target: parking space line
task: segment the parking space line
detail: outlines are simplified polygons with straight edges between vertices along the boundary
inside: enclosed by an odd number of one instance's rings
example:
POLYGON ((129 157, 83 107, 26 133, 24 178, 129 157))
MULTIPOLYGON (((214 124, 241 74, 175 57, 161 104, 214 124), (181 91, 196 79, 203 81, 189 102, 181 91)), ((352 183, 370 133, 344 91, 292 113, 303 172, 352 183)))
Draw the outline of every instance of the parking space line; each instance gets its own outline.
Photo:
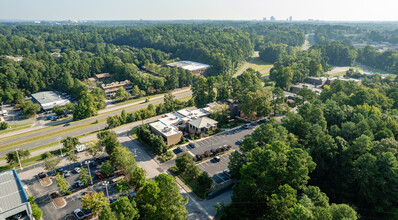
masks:
POLYGON ((217 175, 221 180, 222 178, 223 183, 225 180, 223 176, 223 174, 217 174, 217 175))

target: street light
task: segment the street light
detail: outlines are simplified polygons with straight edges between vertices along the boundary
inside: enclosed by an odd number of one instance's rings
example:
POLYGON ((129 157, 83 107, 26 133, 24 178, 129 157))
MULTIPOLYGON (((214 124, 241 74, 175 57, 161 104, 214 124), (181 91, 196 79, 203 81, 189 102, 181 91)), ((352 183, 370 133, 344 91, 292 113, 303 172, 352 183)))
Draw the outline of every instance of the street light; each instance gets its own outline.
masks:
POLYGON ((87 161, 87 164, 90 178, 91 184, 92 185, 93 185, 92 176, 91 177, 90 166, 89 165, 91 161, 87 161))
POLYGON ((17 157, 20 167, 21 171, 23 168, 21 164, 20 158, 19 157, 19 153, 18 152, 19 148, 17 148, 16 151, 17 157))
POLYGON ((58 136, 57 140, 60 146, 60 149, 61 157, 63 156, 62 149, 62 145, 61 147, 60 142, 61 138, 59 137, 58 136))
POLYGON ((106 191, 108 199, 109 199, 109 194, 108 189, 109 181, 103 181, 103 183, 101 184, 105 185, 106 189, 106 191))

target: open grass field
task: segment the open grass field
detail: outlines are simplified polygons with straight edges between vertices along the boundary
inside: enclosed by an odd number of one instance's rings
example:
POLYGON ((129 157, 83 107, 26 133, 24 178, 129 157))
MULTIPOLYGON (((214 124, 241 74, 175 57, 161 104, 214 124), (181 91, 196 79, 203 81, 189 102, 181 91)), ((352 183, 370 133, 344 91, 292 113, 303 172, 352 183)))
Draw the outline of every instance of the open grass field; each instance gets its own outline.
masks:
POLYGON ((267 62, 260 60, 259 57, 255 57, 252 62, 249 66, 249 68, 251 68, 255 70, 260 72, 261 73, 265 72, 269 72, 269 71, 273 66, 274 65, 267 62))
POLYGON ((5 130, 1 130, 0 133, 0 134, 4 134, 15 131, 31 127, 33 123, 24 123, 26 124, 22 124, 8 125, 12 128, 9 128, 5 130))

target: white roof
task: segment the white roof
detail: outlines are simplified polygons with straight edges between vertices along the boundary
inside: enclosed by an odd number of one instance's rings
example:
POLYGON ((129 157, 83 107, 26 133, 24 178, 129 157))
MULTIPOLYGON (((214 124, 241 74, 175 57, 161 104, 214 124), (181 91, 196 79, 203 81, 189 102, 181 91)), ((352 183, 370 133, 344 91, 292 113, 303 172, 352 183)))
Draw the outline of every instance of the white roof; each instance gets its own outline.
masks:
POLYGON ((166 137, 169 136, 175 135, 181 133, 181 131, 178 131, 177 127, 176 127, 173 125, 169 125, 162 123, 164 122, 159 121, 157 122, 151 123, 150 126, 166 137))
POLYGON ((177 112, 177 113, 185 117, 192 118, 197 117, 201 117, 209 115, 209 112, 203 109, 199 109, 191 110, 187 109, 183 109, 178 111, 177 112))
POLYGON ((69 103, 69 100, 61 98, 61 97, 54 92, 52 91, 47 91, 45 92, 41 92, 33 94, 32 95, 33 98, 41 105, 44 110, 52 109, 53 107, 58 105, 61 106, 69 103))
POLYGON ((163 118, 159 119, 159 121, 166 125, 173 125, 179 122, 181 118, 182 118, 184 117, 177 113, 167 113, 163 118))
POLYGON ((28 203, 28 198, 23 187, 21 182, 15 170, 10 170, 12 171, 8 171, 1 173, 0 174, 0 213, 5 212, 19 206, 24 203, 28 203))
POLYGON ((190 61, 180 61, 168 64, 167 65, 171 67, 179 67, 187 70, 192 71, 203 69, 206 69, 210 67, 211 66, 206 64, 190 61))

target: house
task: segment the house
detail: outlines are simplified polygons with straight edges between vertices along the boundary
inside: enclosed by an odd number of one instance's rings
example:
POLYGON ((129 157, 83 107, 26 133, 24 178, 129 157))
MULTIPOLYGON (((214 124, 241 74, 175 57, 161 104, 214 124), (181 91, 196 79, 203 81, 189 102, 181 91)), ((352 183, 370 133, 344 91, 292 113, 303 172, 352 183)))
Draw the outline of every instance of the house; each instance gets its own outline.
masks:
POLYGON ((16 169, 0 173, 0 219, 14 219, 14 216, 20 215, 20 219, 29 219, 29 220, 33 219, 31 207, 27 195, 23 186, 15 170, 16 169))
POLYGON ((329 78, 325 77, 308 77, 305 81, 306 83, 311 84, 318 87, 318 88, 321 87, 327 82, 329 78))
POLYGON ((17 57, 9 56, 5 56, 8 58, 16 62, 21 62, 23 59, 23 57, 17 57))
POLYGON ((101 87, 105 92, 108 97, 112 97, 116 95, 116 91, 121 87, 123 87, 127 92, 131 93, 132 89, 133 89, 133 85, 132 84, 129 80, 125 80, 125 81, 118 82, 114 82, 107 84, 102 84, 101 87))
POLYGON ((102 74, 97 74, 93 77, 88 78, 89 81, 94 82, 100 81, 101 82, 112 77, 112 75, 108 73, 100 73, 102 74))
POLYGON ((172 125, 167 125, 160 121, 158 121, 150 124, 151 132, 155 134, 155 135, 159 135, 163 137, 168 147, 169 146, 174 145, 180 142, 180 141, 183 136, 183 132, 178 130, 178 129, 176 126, 172 125))
POLYGON ((41 105, 42 110, 47 111, 51 110, 56 106, 62 106, 67 104, 71 102, 70 101, 61 97, 54 92, 52 91, 43 91, 45 92, 41 92, 32 94, 33 101, 41 105))
POLYGON ((206 117, 200 117, 202 118, 197 118, 192 120, 188 122, 188 130, 190 134, 194 134, 199 133, 204 134, 205 132, 215 130, 217 127, 218 122, 210 118, 206 117))
POLYGON ((206 71, 210 68, 210 65, 205 64, 191 61, 177 61, 179 62, 175 62, 168 64, 167 65, 167 66, 177 68, 182 68, 186 70, 188 70, 194 74, 203 75, 207 72, 206 71))
POLYGON ((299 90, 303 88, 307 88, 313 91, 318 94, 320 94, 322 90, 313 85, 309 84, 301 83, 300 83, 293 85, 290 89, 291 93, 292 93, 296 94, 299 90))

